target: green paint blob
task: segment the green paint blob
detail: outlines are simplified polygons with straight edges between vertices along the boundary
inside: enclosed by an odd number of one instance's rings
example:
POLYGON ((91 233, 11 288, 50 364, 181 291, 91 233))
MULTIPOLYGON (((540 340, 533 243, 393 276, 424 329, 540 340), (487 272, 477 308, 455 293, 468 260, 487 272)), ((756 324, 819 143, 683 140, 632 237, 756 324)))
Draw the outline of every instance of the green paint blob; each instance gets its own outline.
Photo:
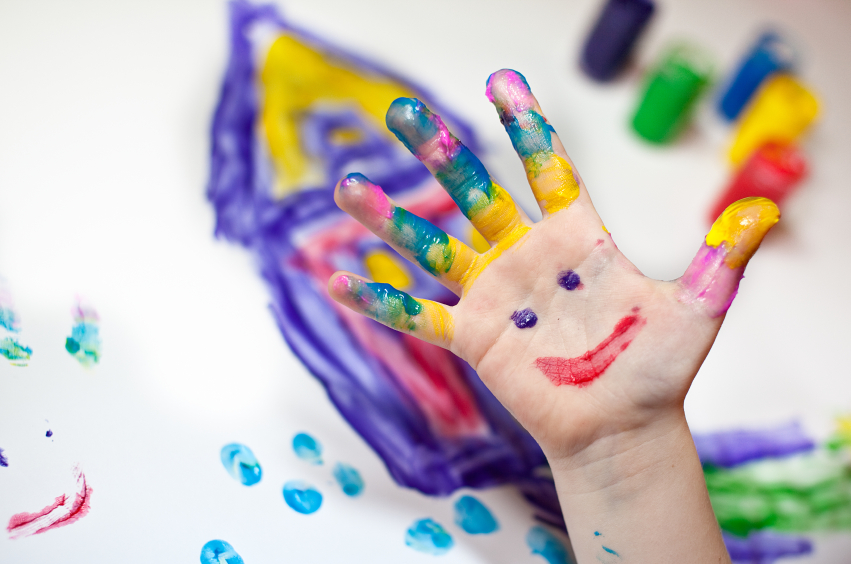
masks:
POLYGON ((722 529, 739 536, 746 536, 750 531, 768 528, 782 532, 798 533, 824 531, 851 530, 851 468, 842 453, 820 450, 813 453, 782 459, 760 461, 729 469, 707 466, 704 471, 712 505, 722 529))

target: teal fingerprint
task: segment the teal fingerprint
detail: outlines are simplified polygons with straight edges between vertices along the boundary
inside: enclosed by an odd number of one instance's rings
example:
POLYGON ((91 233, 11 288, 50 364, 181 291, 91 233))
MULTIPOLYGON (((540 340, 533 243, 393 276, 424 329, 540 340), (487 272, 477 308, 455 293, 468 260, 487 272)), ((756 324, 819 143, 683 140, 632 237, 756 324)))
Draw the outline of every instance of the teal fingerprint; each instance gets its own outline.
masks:
POLYGON ((221 540, 211 540, 202 547, 200 558, 201 564, 243 564, 243 560, 230 544, 221 540))
POLYGON ((295 454, 301 459, 309 462, 315 465, 319 465, 323 463, 321 455, 323 450, 321 443, 311 436, 305 433, 299 433, 293 438, 292 445, 295 454))
POLYGON ((343 463, 337 463, 334 468, 333 473, 334 477, 346 495, 352 497, 360 495, 364 488, 364 482, 360 474, 355 468, 343 463))
POLYGON ((283 496, 287 505, 297 512, 303 514, 311 514, 317 511, 321 506, 323 497, 321 493, 308 483, 298 480, 294 480, 286 483, 283 488, 283 496))
POLYGON ((566 548, 559 538, 547 530, 540 526, 533 526, 526 535, 526 542, 532 553, 540 555, 547 560, 548 564, 574 564, 568 553, 566 548))
POLYGON ((237 443, 234 443, 223 446, 220 454, 222 463, 230 475, 244 485, 251 486, 259 482, 262 476, 262 470, 256 458, 247 446, 237 443))
POLYGON ((452 537, 441 525, 429 518, 416 521, 407 530, 405 536, 405 541, 406 545, 420 552, 435 555, 439 555, 444 554, 450 550, 454 544, 452 537))
POLYGON ((473 497, 464 495, 454 503, 455 515, 455 523, 465 531, 470 534, 489 534, 498 530, 499 526, 496 520, 488 508, 477 499, 473 497))

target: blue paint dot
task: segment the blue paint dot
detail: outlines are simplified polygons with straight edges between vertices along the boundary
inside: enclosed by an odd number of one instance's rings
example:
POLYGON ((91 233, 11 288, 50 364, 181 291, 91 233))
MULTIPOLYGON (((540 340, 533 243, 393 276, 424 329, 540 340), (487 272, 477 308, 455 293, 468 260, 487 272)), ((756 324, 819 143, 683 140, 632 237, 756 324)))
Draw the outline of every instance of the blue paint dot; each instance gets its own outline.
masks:
POLYGON ((595 531, 594 534, 594 536, 601 536, 601 533, 599 531, 595 531))
POLYGON ((303 481, 298 480, 294 480, 286 483, 283 488, 283 496, 287 504, 295 511, 302 514, 311 514, 317 511, 321 506, 323 497, 321 493, 312 486, 303 481))
POLYGON ((603 550, 604 550, 607 552, 616 556, 620 556, 619 555, 616 551, 605 546, 602 546, 603 550))
POLYGON ((558 284, 563 288, 569 291, 575 290, 580 284, 580 278, 578 274, 572 270, 568 270, 559 273, 558 278, 558 284))
POLYGON ((8 460, 4 454, 3 455, 3 450, 4 449, 0 448, 0 467, 8 467, 8 460))
POLYGON ((311 436, 305 433, 298 433, 293 439, 292 446, 295 453, 300 459, 307 461, 315 465, 321 465, 323 462, 321 457, 323 449, 321 444, 311 436))
POLYGON ((510 317, 517 327, 521 329, 534 327, 536 324, 538 319, 536 314, 530 309, 526 308, 526 309, 515 311, 510 317))
POLYGON ((248 447, 238 443, 232 443, 223 447, 220 454, 222 463, 230 475, 244 485, 249 486, 256 484, 261 480, 262 474, 262 470, 256 458, 248 447))
POLYGON ((48 429, 45 435, 45 436, 49 438, 53 436, 53 434, 52 430, 48 429))
POLYGON ((334 468, 333 473, 334 477, 346 495, 352 497, 360 495, 364 488, 364 483, 360 474, 355 468, 343 463, 337 463, 334 468))
POLYGON ((454 503, 455 515, 455 523, 465 531, 470 534, 489 534, 498 530, 499 526, 489 509, 477 499, 471 496, 464 495, 454 503))
POLYGON ((243 559, 236 552, 230 544, 221 540, 211 540, 202 547, 200 558, 201 564, 243 564, 243 559))
POLYGON ((416 521, 407 530, 405 536, 405 541, 406 545, 420 552, 435 555, 439 555, 444 554, 450 550, 454 544, 452 537, 441 525, 429 518, 416 521))
POLYGON ((526 535, 526 542, 532 553, 540 555, 546 559, 549 564, 573 564, 562 541, 553 534, 540 526, 533 526, 526 535))

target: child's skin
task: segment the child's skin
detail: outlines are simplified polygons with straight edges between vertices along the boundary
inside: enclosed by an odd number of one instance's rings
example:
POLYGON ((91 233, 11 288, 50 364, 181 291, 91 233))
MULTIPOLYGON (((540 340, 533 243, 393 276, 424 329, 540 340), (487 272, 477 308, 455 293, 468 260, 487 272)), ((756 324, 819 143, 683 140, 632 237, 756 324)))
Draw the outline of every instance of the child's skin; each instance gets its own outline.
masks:
POLYGON ((700 464, 684 415, 683 400, 721 325, 747 263, 780 213, 772 202, 758 197, 737 202, 719 218, 683 277, 671 283, 647 279, 618 250, 594 208, 589 193, 521 75, 505 69, 491 75, 486 89, 523 163, 544 219, 533 224, 503 189, 495 185, 480 162, 447 131, 440 120, 414 99, 398 99, 387 113, 387 126, 431 171, 493 248, 482 255, 397 206, 362 175, 351 175, 339 183, 334 197, 340 207, 462 297, 453 308, 414 297, 348 273, 336 273, 329 282, 329 291, 336 301, 394 328, 451 350, 470 364, 493 393, 540 444, 549 461, 578 562, 718 563, 730 561, 709 501, 700 464))

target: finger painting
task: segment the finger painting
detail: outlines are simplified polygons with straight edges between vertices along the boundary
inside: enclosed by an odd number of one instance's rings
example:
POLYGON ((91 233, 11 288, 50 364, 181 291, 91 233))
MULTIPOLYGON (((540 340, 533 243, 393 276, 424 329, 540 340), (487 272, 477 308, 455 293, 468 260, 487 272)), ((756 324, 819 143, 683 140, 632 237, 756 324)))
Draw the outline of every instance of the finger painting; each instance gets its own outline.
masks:
MULTIPOLYGON (((272 297, 272 310, 286 342, 324 386, 336 408, 383 460, 395 482, 430 495, 446 495, 462 487, 477 488, 522 481, 527 495, 542 497, 546 482, 532 472, 546 462, 538 446, 491 395, 468 365, 443 349, 375 323, 333 302, 325 291, 328 278, 339 269, 375 280, 373 287, 354 278, 339 283, 357 286, 355 294, 387 323, 413 333, 423 326, 436 335, 451 329, 439 320, 440 303, 452 305, 458 298, 434 279, 434 274, 451 275, 462 254, 456 249, 475 245, 467 217, 504 217, 499 227, 481 234, 490 241, 513 240, 521 230, 514 202, 484 173, 476 201, 462 202, 466 217, 429 173, 428 167, 441 167, 441 182, 451 185, 459 168, 483 168, 475 155, 483 152, 472 129, 425 89, 378 65, 349 53, 285 22, 272 8, 236 3, 231 6, 231 54, 212 127, 212 166, 207 194, 216 211, 216 235, 247 247, 256 256, 272 297), (369 190, 376 229, 396 229, 402 250, 407 249, 428 272, 410 266, 399 254, 336 206, 334 186, 355 167, 364 176, 350 176, 340 190, 369 190), (420 112, 421 131, 389 131, 384 115, 397 98, 407 99, 398 110, 420 112), (394 135, 418 147, 428 137, 438 137, 443 144, 433 154, 412 156, 394 135), (275 30, 262 41, 251 34, 258 27, 275 30), (448 124, 458 137, 445 132, 448 124)), ((557 511, 548 518, 560 521, 557 511)))

